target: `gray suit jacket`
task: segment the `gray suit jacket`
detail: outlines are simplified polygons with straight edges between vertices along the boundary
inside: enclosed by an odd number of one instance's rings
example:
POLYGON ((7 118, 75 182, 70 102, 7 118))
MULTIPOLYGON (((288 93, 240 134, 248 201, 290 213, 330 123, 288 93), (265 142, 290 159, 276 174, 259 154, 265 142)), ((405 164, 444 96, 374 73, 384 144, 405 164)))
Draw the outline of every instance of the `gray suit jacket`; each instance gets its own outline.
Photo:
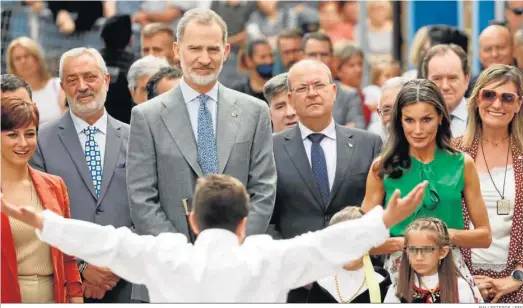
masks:
MULTIPOLYGON (((73 218, 91 222, 101 225, 111 225, 115 227, 132 227, 126 183, 126 159, 129 134, 129 125, 119 121, 108 115, 106 142, 101 191, 98 199, 96 195, 83 150, 83 146, 80 142, 70 113, 66 112, 61 118, 56 121, 45 123, 39 128, 37 149, 31 161, 31 165, 36 169, 59 176, 64 180, 69 193, 71 216, 73 218)), ((111 291, 106 293, 106 297, 110 297, 116 302, 126 303, 130 301, 131 285, 122 280, 122 284, 111 291), (119 294, 112 294, 113 290, 119 294)))
POLYGON ((337 90, 335 103, 333 107, 333 117, 336 123, 341 125, 345 125, 350 122, 354 122, 356 128, 365 129, 366 127, 361 104, 361 100, 360 96, 356 90, 351 90, 344 88, 338 81, 334 81, 337 86, 337 90))
MULTIPOLYGON (((129 144, 127 177, 131 214, 138 233, 155 235, 165 232, 178 232, 188 235, 189 231, 182 200, 192 198, 196 181, 203 174, 197 160, 197 147, 188 112, 180 87, 177 86, 167 92, 133 108, 131 119, 131 131, 129 144)), ((266 233, 273 210, 276 191, 276 171, 272 149, 271 126, 268 105, 264 102, 219 84, 216 133, 217 137, 218 165, 218 172, 236 177, 245 185, 251 197, 251 208, 247 222, 247 235, 266 233)), ((142 295, 136 296, 137 291, 133 291, 133 298, 146 300, 142 295)))
POLYGON ((281 132, 273 136, 275 158, 278 176, 277 185, 277 197, 272 221, 283 239, 288 239, 307 232, 319 230, 325 228, 333 215, 343 208, 350 205, 360 206, 365 194, 367 176, 373 160, 381 151, 382 141, 377 135, 362 130, 336 125, 337 156, 335 177, 329 200, 326 204, 322 199, 305 150, 298 125, 293 128, 281 132))

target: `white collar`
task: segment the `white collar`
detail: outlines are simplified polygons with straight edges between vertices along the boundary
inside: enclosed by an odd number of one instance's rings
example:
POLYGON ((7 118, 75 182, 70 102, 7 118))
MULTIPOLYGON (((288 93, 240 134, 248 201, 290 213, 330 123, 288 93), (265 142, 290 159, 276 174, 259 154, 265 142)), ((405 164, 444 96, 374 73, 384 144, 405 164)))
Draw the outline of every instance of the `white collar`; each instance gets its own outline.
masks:
MULTIPOLYGON (((91 126, 85 121, 77 116, 70 110, 70 114, 74 125, 76 130, 77 135, 78 135, 84 131, 87 127, 91 126)), ((92 125, 96 127, 98 131, 104 134, 107 134, 107 130, 108 118, 106 111, 104 107, 104 112, 102 116, 92 125)))
POLYGON ((207 229, 201 232, 198 236, 195 242, 195 246, 199 246, 201 245, 205 246, 212 245, 219 245, 232 247, 236 246, 240 246, 238 238, 236 234, 228 230, 219 228, 214 228, 210 229, 207 229))
MULTIPOLYGON (((185 82, 184 77, 181 78, 180 86, 183 97, 186 104, 193 100, 194 99, 201 94, 192 88, 185 82)), ((204 93, 216 102, 218 102, 218 87, 220 83, 217 81, 210 91, 209 89, 208 93, 204 93)))
MULTIPOLYGON (((324 130, 320 132, 318 132, 323 134, 327 137, 331 139, 336 140, 336 136, 335 123, 333 119, 331 117, 331 121, 330 123, 324 130)), ((300 122, 298 122, 298 124, 301 134, 302 140, 304 140, 311 134, 315 133, 308 128, 300 122)))
POLYGON ((461 120, 465 122, 467 121, 468 116, 467 103, 465 98, 462 98, 461 102, 456 107, 450 114, 461 120))

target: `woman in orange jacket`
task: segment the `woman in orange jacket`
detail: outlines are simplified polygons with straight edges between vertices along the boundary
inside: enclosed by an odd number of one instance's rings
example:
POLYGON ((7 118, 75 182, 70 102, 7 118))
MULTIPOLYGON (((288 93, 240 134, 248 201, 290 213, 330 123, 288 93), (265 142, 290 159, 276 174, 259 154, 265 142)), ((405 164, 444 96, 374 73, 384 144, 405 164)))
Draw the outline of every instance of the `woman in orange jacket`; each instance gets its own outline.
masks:
MULTIPOLYGON (((83 303, 81 278, 74 257, 69 256, 39 240, 33 228, 15 219, 9 218, 1 212, 1 303, 83 303)), ((37 130, 39 119, 39 114, 35 104, 16 97, 9 97, 2 92, 1 109, 1 185, 3 195, 14 204, 33 206, 38 212, 47 209, 65 217, 70 217, 69 201, 66 186, 61 178, 38 171, 28 165, 37 145, 37 130)))

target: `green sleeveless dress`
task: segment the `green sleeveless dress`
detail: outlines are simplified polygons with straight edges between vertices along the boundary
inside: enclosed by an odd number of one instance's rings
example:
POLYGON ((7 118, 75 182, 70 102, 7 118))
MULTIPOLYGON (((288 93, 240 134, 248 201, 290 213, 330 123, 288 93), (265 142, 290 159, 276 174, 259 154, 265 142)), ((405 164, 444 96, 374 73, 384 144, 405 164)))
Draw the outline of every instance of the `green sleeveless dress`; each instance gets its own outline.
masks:
POLYGON ((464 219, 462 209, 462 201, 464 186, 464 155, 462 152, 453 154, 436 147, 434 159, 432 162, 425 164, 410 156, 411 160, 411 165, 409 169, 404 169, 401 178, 393 179, 386 176, 383 181, 385 193, 385 204, 387 204, 395 189, 401 190, 401 196, 405 196, 418 184, 427 179, 428 183, 423 201, 411 216, 398 224, 393 226, 390 230, 391 237, 398 237, 403 236, 406 228, 411 222, 418 218, 425 217, 433 217, 438 218, 445 222, 448 228, 462 230, 464 229, 464 219))

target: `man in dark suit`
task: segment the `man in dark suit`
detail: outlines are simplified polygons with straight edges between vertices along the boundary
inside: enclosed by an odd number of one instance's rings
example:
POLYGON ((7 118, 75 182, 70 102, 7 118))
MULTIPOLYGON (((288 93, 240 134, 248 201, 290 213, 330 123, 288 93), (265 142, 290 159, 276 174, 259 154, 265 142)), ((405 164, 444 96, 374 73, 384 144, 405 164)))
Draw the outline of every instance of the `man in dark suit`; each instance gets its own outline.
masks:
MULTIPOLYGON (((288 76, 289 100, 298 115, 299 121, 295 127, 273 135, 274 152, 277 171, 277 193, 273 220, 276 230, 285 240, 307 232, 325 228, 334 214, 349 205, 360 205, 365 195, 366 179, 372 162, 381 150, 382 142, 379 136, 362 130, 346 127, 335 123, 332 111, 335 102, 336 90, 329 68, 324 64, 316 60, 303 60, 292 66, 288 76)), ((306 298, 306 291, 301 288, 290 292, 288 302, 303 302, 306 298)))
MULTIPOLYGON (((127 195, 126 176, 126 158, 129 135, 129 125, 119 121, 107 114, 104 105, 110 81, 110 76, 103 58, 94 48, 75 48, 62 55, 59 71, 62 85, 71 109, 56 121, 43 124, 39 129, 38 146, 31 162, 32 166, 42 171, 62 177, 69 191, 70 206, 72 218, 104 225, 111 225, 115 227, 131 227, 132 223, 127 195)), ((132 285, 106 269, 78 260, 78 267, 83 279, 85 301, 93 303, 130 303, 132 285)))

